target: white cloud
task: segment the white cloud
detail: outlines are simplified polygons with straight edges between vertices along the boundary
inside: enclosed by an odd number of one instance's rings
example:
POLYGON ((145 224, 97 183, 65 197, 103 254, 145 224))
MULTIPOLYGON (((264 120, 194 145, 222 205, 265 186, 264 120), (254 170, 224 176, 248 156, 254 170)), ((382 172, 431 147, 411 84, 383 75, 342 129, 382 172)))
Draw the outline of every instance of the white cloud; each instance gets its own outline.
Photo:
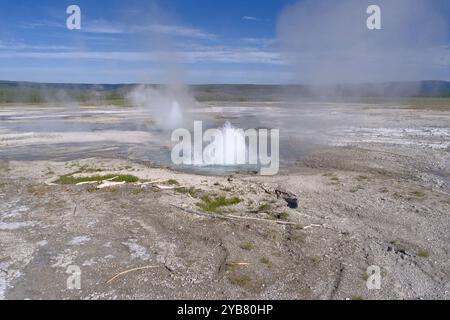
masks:
MULTIPOLYGON (((210 40, 216 39, 216 37, 213 33, 206 32, 200 29, 181 25, 158 24, 142 25, 131 25, 131 26, 114 23, 104 20, 83 20, 81 31, 87 33, 112 34, 125 34, 156 33, 171 36, 197 39, 210 40)), ((66 28, 63 24, 51 21, 36 21, 34 22, 28 22, 21 25, 22 28, 26 29, 45 28, 43 27, 52 28, 59 28, 63 30, 66 28)))
POLYGON ((44 20, 37 20, 39 21, 34 21, 24 22, 20 24, 20 28, 27 29, 46 28, 65 28, 65 24, 56 21, 44 20))
POLYGON ((275 38, 242 38, 241 41, 250 45, 255 45, 259 46, 266 47, 274 45, 279 42, 279 40, 275 38))
POLYGON ((136 61, 159 62, 166 61, 168 57, 175 57, 177 63, 187 63, 189 64, 210 62, 221 63, 244 64, 257 64, 280 65, 286 64, 277 52, 259 50, 254 48, 211 47, 206 50, 197 50, 174 52, 155 51, 145 52, 136 51, 118 52, 106 52, 96 51, 76 52, 72 51, 56 52, 4 52, 0 53, 0 58, 7 59, 15 59, 19 58, 34 59, 47 59, 52 60, 56 59, 77 60, 105 60, 128 61, 136 61))
POLYGON ((207 39, 211 40, 216 38, 216 36, 210 33, 203 31, 199 29, 182 26, 174 25, 153 24, 146 26, 137 26, 131 27, 131 31, 136 33, 147 32, 151 32, 163 34, 172 36, 189 38, 202 39, 207 39))
POLYGON ((40 45, 28 44, 20 42, 6 42, 0 41, 0 49, 15 50, 73 50, 73 47, 57 45, 40 45))
POLYGON ((242 20, 255 21, 260 21, 260 19, 256 17, 252 16, 244 16, 243 15, 242 20))
POLYGON ((94 21, 89 21, 85 23, 87 24, 82 26, 82 31, 90 33, 96 33, 115 34, 119 34, 126 33, 126 29, 118 25, 115 25, 107 21, 101 20, 92 20, 94 21))

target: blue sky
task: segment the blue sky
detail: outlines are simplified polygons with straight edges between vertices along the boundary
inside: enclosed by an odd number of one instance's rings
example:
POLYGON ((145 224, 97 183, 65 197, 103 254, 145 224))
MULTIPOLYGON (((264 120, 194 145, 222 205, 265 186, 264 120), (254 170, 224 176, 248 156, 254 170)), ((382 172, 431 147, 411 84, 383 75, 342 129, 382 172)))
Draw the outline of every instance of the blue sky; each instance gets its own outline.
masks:
MULTIPOLYGON (((190 83, 277 83, 308 82, 312 77, 305 71, 316 65, 322 65, 316 51, 307 60, 316 59, 310 63, 297 63, 299 59, 288 60, 282 52, 292 36, 297 37, 296 29, 280 33, 284 39, 279 39, 280 16, 287 16, 284 26, 295 24, 297 16, 289 16, 290 11, 311 10, 301 5, 309 1, 279 0, 166 0, 162 1, 142 0, 123 1, 119 0, 74 0, 70 1, 54 0, 31 1, 27 0, 0 0, 0 79, 49 82, 88 83, 134 83, 138 82, 155 83, 170 81, 174 78, 190 83), (66 8, 73 3, 80 6, 82 13, 82 30, 68 30, 65 25, 67 17, 66 8)), ((420 74, 427 78, 448 79, 450 61, 448 53, 450 43, 448 35, 443 35, 427 49, 433 50, 433 59, 438 59, 440 64, 420 67, 420 74)), ((443 0, 431 0, 438 4, 444 17, 450 17, 450 6, 443 0)), ((296 55, 301 56, 303 48, 293 47, 296 55)), ((304 30, 298 30, 298 38, 309 36, 302 34, 304 30)), ((421 52, 411 58, 416 62, 421 52)), ((360 15, 365 19, 364 12, 360 15)))

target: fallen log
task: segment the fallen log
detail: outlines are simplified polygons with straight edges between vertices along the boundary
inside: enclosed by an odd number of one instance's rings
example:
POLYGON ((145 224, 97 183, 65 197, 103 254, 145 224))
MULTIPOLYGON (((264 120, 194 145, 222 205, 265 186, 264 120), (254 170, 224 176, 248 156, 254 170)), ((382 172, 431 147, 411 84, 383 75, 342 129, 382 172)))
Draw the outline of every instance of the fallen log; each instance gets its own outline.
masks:
POLYGON ((196 215, 203 217, 214 219, 231 220, 247 220, 271 223, 274 223, 282 225, 290 225, 301 226, 300 224, 293 222, 277 220, 266 219, 251 217, 245 217, 233 215, 223 215, 204 213, 184 208, 179 207, 175 205, 171 205, 174 207, 180 210, 196 215))

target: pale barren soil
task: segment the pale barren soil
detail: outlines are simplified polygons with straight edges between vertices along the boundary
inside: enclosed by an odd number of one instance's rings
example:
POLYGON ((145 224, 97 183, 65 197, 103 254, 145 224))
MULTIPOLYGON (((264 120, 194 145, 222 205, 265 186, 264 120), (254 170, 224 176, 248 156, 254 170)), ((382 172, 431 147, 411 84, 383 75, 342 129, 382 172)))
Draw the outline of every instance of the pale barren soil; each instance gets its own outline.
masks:
MULTIPOLYGON (((245 173, 221 176, 190 174, 152 166, 145 162, 102 156, 59 161, 23 159, 15 160, 8 157, 25 144, 6 129, 0 161, 0 299, 219 299, 245 298, 290 299, 450 299, 450 207, 448 130, 449 116, 446 110, 400 110, 389 112, 388 121, 407 119, 415 123, 404 130, 389 132, 382 128, 380 110, 373 109, 366 112, 377 115, 373 131, 362 128, 336 138, 330 145, 318 147, 283 167, 278 176, 266 177, 245 173), (140 180, 98 189, 99 183, 63 184, 63 176, 75 178, 98 176, 113 177, 130 174, 140 180), (367 266, 378 265, 382 271, 381 290, 367 290, 367 266), (67 289, 67 268, 73 264, 81 268, 81 290, 67 289), (289 208, 279 190, 297 195, 299 208, 289 208), (240 199, 220 208, 204 202, 221 197, 226 200, 240 199), (109 281, 123 271, 129 271, 109 281)), ((43 141, 28 141, 32 146, 43 141)), ((73 142, 75 136, 64 136, 69 140, 73 142)))

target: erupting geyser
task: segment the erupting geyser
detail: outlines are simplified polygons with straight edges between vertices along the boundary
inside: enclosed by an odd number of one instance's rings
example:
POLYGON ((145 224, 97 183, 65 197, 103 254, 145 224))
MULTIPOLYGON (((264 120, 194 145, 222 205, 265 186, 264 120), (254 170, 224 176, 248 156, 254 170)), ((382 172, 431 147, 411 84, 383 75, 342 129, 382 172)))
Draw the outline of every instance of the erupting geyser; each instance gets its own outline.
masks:
POLYGON ((184 90, 177 88, 168 87, 164 88, 156 88, 149 86, 142 85, 137 87, 131 92, 127 96, 131 104, 141 109, 144 113, 148 113, 152 118, 156 120, 158 126, 163 129, 167 130, 171 130, 182 127, 184 123, 184 110, 195 104, 193 98, 184 90))
POLYGON ((173 101, 170 113, 168 117, 168 124, 170 128, 175 128, 180 127, 183 123, 183 115, 182 110, 179 103, 177 101, 173 101))
POLYGON ((214 142, 205 149, 204 156, 204 162, 215 165, 230 166, 242 165, 246 163, 247 149, 244 132, 242 129, 237 129, 232 126, 230 122, 226 122, 222 128, 218 129, 221 134, 219 135, 214 135, 214 142))

